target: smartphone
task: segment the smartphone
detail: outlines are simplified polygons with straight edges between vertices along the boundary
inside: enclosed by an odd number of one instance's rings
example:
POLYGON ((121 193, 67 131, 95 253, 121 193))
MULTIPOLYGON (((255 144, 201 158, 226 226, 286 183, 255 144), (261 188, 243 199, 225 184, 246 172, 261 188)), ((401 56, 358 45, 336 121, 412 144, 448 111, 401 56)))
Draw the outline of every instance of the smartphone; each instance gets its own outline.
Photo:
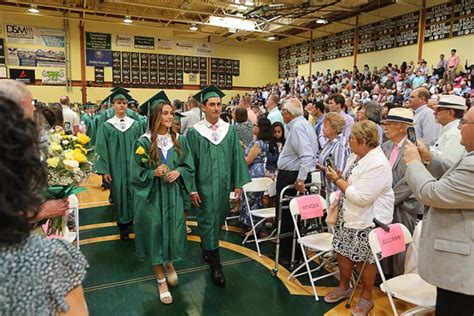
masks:
POLYGON ((332 154, 330 154, 326 160, 327 166, 330 167, 335 170, 336 169, 334 160, 332 154))
POLYGON ((407 127, 407 136, 410 141, 414 144, 416 144, 416 135, 415 128, 411 126, 409 127, 407 127))

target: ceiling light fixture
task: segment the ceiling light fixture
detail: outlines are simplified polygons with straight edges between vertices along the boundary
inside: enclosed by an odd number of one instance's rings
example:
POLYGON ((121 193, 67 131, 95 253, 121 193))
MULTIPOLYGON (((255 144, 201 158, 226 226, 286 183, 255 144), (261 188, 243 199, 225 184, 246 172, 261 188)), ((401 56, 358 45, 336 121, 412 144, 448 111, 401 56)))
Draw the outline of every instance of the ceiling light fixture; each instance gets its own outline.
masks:
POLYGON ((248 7, 244 5, 230 4, 230 6, 235 8, 240 11, 244 11, 248 9, 248 7))
POLYGON ((230 28, 228 29, 229 33, 237 33, 237 29, 235 28, 230 28))
POLYGON ((328 23, 328 21, 322 18, 320 18, 316 20, 316 23, 319 24, 324 24, 328 23))
POLYGON ((193 25, 192 23, 189 29, 189 30, 193 31, 197 31, 198 29, 197 25, 193 23, 193 25))
POLYGON ((38 8, 37 9, 37 5, 31 4, 29 8, 28 7, 28 12, 34 14, 38 14, 40 12, 38 8))
POLYGON ((133 19, 132 21, 131 16, 125 16, 125 17, 123 21, 124 23, 129 24, 133 23, 133 19))
POLYGON ((276 37, 272 35, 272 36, 267 37, 268 40, 271 41, 275 40, 276 38, 276 37))
POLYGON ((206 24, 214 26, 228 28, 228 29, 233 28, 239 30, 252 31, 256 31, 257 25, 255 21, 239 19, 240 18, 228 17, 222 17, 210 16, 209 20, 206 24))

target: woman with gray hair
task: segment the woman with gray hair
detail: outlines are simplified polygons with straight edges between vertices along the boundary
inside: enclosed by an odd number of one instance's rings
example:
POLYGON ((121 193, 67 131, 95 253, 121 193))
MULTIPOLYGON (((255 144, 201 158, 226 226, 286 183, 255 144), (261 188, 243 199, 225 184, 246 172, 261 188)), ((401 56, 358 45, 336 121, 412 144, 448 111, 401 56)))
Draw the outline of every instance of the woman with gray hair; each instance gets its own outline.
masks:
POLYGON ((384 134, 383 129, 380 125, 382 108, 379 105, 376 101, 371 101, 361 105, 357 114, 357 121, 361 121, 368 120, 373 122, 376 124, 379 135, 379 144, 383 143, 384 138, 384 134))

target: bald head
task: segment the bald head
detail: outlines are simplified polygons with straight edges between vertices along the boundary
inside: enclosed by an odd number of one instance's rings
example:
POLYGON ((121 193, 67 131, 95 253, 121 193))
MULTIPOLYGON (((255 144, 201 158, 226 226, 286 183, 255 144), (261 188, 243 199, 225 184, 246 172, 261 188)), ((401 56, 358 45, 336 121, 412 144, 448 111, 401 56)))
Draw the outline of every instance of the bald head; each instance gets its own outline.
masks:
POLYGON ((24 112, 25 117, 33 119, 34 115, 35 108, 32 103, 32 94, 28 89, 25 84, 19 81, 8 79, 0 79, 0 93, 6 97, 12 100, 20 105, 24 112))
POLYGON ((64 96, 60 97, 60 104, 63 105, 69 106, 70 102, 69 97, 67 96, 64 96))

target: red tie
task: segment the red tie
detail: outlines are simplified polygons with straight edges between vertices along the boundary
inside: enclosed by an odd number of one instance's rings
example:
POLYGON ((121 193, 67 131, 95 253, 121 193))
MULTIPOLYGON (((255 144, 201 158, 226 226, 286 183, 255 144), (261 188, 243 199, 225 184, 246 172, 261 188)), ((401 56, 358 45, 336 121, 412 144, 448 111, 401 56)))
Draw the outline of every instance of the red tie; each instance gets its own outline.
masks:
POLYGON ((217 129, 217 124, 212 124, 211 127, 212 131, 214 131, 214 133, 217 129))

